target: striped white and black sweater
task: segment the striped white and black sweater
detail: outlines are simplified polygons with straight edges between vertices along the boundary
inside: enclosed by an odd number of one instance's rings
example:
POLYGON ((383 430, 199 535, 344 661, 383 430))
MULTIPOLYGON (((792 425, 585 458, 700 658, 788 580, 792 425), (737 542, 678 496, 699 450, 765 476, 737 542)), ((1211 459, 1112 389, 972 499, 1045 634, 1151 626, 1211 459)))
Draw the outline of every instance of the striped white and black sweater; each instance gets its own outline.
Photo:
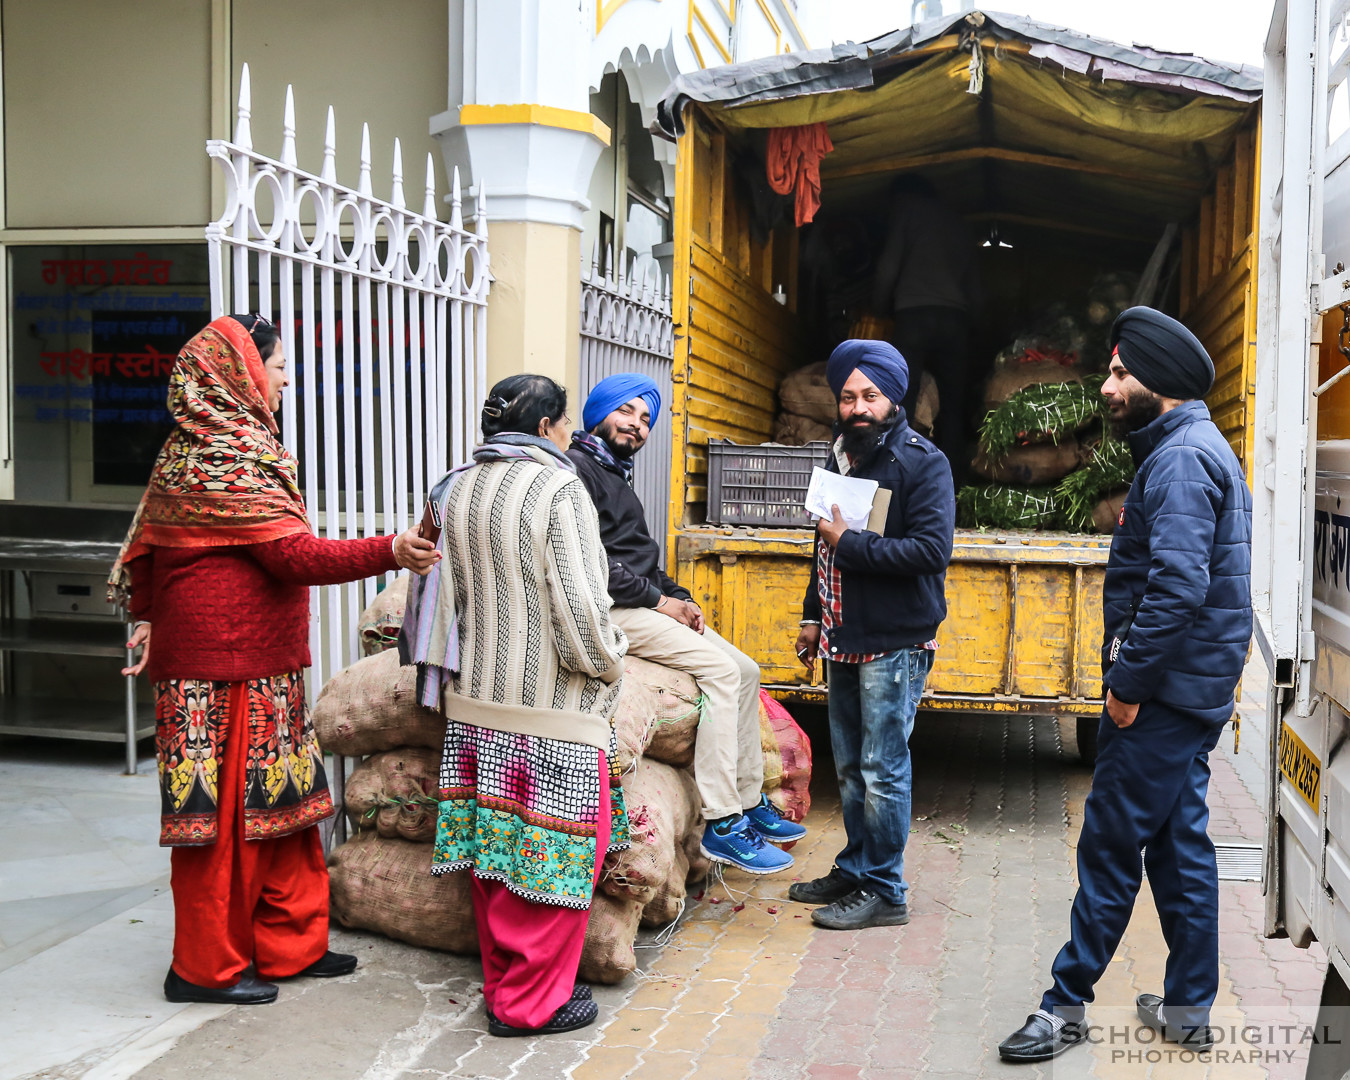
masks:
POLYGON ((539 460, 492 461, 469 468, 452 482, 443 522, 445 557, 450 561, 460 622, 459 673, 444 700, 446 716, 480 726, 588 744, 609 752, 610 722, 617 703, 627 642, 621 630, 611 622, 606 559, 594 506, 579 476, 548 461, 543 451, 531 451, 539 460))

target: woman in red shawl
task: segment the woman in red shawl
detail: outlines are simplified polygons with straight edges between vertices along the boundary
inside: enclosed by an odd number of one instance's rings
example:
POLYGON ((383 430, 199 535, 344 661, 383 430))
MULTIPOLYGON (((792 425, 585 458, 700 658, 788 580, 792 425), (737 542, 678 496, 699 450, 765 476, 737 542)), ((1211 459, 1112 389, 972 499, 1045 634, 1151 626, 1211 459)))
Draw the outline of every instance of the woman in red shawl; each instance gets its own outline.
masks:
POLYGON ((302 670, 310 664, 308 586, 348 582, 403 567, 425 574, 439 555, 412 530, 400 536, 326 541, 313 536, 297 483, 295 459, 280 442, 274 414, 288 380, 276 327, 258 315, 218 318, 184 346, 169 378, 168 408, 177 424, 160 453, 110 582, 114 595, 126 601, 137 624, 130 646, 145 650, 128 675, 147 670, 156 690, 156 742, 162 801, 161 845, 171 846, 176 941, 164 992, 169 1001, 248 1004, 274 1001, 279 990, 267 979, 349 974, 357 958, 328 951, 328 877, 317 823, 335 813, 305 698, 302 670))

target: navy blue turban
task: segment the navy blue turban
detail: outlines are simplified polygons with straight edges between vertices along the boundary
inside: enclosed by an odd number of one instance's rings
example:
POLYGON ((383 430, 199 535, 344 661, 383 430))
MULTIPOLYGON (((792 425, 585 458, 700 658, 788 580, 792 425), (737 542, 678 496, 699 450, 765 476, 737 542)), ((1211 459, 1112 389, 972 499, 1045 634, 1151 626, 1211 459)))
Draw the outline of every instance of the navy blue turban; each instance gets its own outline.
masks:
POLYGON ((654 380, 646 375, 635 373, 619 373, 601 380, 591 391, 585 403, 582 416, 583 429, 591 432, 611 413, 624 404, 640 396, 649 405, 650 423, 654 426, 660 411, 661 399, 659 390, 654 380))
POLYGON ((1213 363, 1205 348, 1192 332, 1178 321, 1152 308, 1137 305, 1121 312, 1112 326, 1111 343, 1124 367, 1147 389, 1163 397, 1185 400, 1202 399, 1213 385, 1215 372, 1213 363))
POLYGON ((902 403, 909 385, 909 369, 906 361, 896 348, 887 342, 878 340, 850 339, 843 342, 834 349, 827 363, 826 372, 827 381, 837 401, 840 397, 845 383, 854 370, 860 370, 897 408, 902 403))

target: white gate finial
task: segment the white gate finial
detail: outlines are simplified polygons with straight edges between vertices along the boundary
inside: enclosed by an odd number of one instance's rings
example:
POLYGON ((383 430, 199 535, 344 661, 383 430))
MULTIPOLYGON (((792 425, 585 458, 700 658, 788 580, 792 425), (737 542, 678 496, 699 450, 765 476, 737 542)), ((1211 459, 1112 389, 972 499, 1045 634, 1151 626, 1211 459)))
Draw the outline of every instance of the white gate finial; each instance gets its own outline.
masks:
POLYGON ((451 192, 451 226, 455 229, 463 229, 461 181, 460 180, 458 166, 453 170, 451 192))
POLYGON ((403 161, 400 141, 396 136, 393 146, 393 159, 391 205, 401 209, 406 207, 406 203, 403 182, 403 161))
POLYGON ((237 109, 237 121, 234 142, 239 146, 245 149, 252 149, 251 129, 251 87, 249 65, 245 62, 242 66, 237 109))
POLYGON ((323 154, 323 161, 320 175, 323 180, 331 183, 336 182, 335 155, 335 117, 333 108, 330 104, 328 108, 323 154))
MULTIPOLYGON (((423 215, 432 218, 438 218, 435 194, 435 175, 433 155, 428 151, 423 215)), ((457 201, 459 189, 459 176, 457 165, 453 170, 452 185, 452 195, 457 201)), ((452 225, 454 220, 452 213, 452 225)))
POLYGON ((286 91, 283 120, 283 135, 281 155, 280 159, 284 165, 294 166, 298 165, 295 136, 295 120, 293 86, 288 84, 286 91))
MULTIPOLYGON (((477 186, 478 190, 476 205, 476 234, 480 237, 486 238, 488 234, 488 227, 485 190, 485 182, 480 180, 477 186)), ((485 251, 485 258, 490 260, 490 253, 485 251)))
POLYGON ((373 191, 371 184, 371 153, 369 128, 368 123, 363 123, 362 130, 362 138, 359 162, 358 192, 362 195, 371 195, 373 191))
POLYGON ((593 245, 593 250, 591 262, 591 279, 593 280, 599 276, 600 248, 598 236, 593 245))

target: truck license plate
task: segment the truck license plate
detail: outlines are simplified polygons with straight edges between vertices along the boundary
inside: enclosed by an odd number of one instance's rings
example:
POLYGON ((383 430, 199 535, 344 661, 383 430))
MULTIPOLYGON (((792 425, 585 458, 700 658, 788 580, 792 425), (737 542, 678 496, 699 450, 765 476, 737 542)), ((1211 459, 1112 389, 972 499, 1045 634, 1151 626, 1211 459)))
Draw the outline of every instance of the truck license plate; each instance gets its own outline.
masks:
POLYGON ((1320 812, 1319 799, 1321 766, 1319 760, 1286 723, 1282 724, 1279 762, 1281 771, 1315 812, 1320 812))

